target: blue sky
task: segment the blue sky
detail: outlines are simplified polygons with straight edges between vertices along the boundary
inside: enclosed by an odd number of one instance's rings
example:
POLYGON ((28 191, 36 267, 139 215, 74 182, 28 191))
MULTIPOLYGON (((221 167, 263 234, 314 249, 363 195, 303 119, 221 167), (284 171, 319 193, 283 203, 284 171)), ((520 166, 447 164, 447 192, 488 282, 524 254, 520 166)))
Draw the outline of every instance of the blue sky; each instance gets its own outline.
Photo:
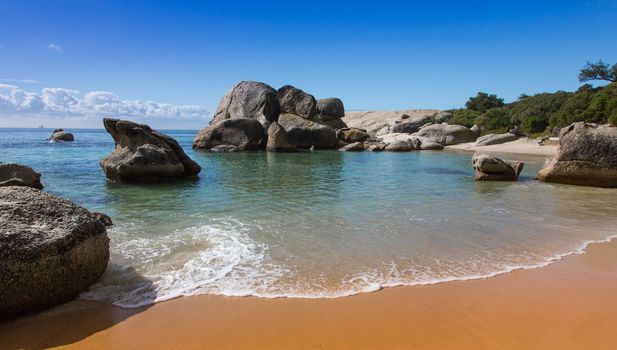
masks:
MULTIPOLYGON (((225 91, 242 79, 263 81, 276 88, 289 83, 320 97, 339 96, 349 110, 425 108, 443 109, 463 106, 467 98, 479 91, 495 93, 509 101, 524 93, 577 89, 577 71, 589 60, 617 61, 617 1, 498 1, 314 2, 219 1, 215 2, 148 1, 48 1, 2 0, 0 29, 0 96, 26 96, 28 106, 74 103, 69 115, 78 114, 87 108, 101 108, 90 115, 107 111, 101 105, 107 103, 123 105, 128 100, 137 111, 143 111, 147 100, 157 102, 148 106, 154 126, 183 128, 203 125, 225 91), (167 110, 179 118, 162 116, 167 110)), ((0 102, 0 126, 20 126, 37 121, 31 110, 3 108, 0 102)), ((85 117, 52 116, 69 126, 98 125, 99 120, 89 115, 85 117)), ((43 121, 54 122, 51 116, 43 121)))

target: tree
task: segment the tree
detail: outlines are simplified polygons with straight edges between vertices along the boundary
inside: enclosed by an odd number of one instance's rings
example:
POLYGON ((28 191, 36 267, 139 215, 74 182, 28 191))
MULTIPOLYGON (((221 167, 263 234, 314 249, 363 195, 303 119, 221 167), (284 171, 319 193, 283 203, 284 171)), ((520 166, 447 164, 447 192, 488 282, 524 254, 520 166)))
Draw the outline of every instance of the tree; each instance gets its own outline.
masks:
POLYGON ((480 92, 474 97, 469 98, 465 105, 467 109, 481 112, 485 112, 490 109, 504 106, 504 100, 500 98, 493 94, 490 95, 484 92, 480 92))
POLYGON ((584 82, 592 80, 603 80, 613 82, 617 82, 617 64, 613 64, 612 67, 608 64, 601 61, 601 60, 596 63, 587 62, 586 66, 582 68, 579 74, 578 78, 580 82, 584 82))

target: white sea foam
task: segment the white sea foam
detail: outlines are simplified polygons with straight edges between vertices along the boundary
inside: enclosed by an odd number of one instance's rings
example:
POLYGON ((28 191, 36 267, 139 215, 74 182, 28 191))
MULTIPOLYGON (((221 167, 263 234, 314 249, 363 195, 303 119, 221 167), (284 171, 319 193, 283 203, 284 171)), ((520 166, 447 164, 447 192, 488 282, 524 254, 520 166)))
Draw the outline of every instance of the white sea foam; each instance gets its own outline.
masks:
POLYGON ((251 239, 251 228, 231 219, 215 223, 176 231, 170 235, 148 240, 143 238, 123 241, 117 247, 128 257, 143 261, 144 255, 152 258, 139 266, 140 271, 112 263, 102 281, 80 296, 84 299, 109 300, 115 305, 127 308, 134 308, 183 296, 210 294, 230 296, 254 296, 268 298, 336 298, 377 291, 387 287, 425 285, 467 280, 484 279, 522 269, 540 268, 560 260, 569 255, 584 253, 589 244, 609 241, 617 237, 611 236, 605 239, 584 241, 574 250, 546 257, 542 257, 533 262, 500 266, 491 270, 479 272, 483 266, 469 266, 450 271, 449 275, 443 271, 434 271, 430 268, 423 271, 401 270, 393 261, 388 269, 372 269, 347 275, 336 288, 315 287, 315 283, 287 283, 294 278, 294 270, 271 263, 268 253, 268 247, 251 239), (196 245, 204 248, 197 251, 182 251, 196 245))

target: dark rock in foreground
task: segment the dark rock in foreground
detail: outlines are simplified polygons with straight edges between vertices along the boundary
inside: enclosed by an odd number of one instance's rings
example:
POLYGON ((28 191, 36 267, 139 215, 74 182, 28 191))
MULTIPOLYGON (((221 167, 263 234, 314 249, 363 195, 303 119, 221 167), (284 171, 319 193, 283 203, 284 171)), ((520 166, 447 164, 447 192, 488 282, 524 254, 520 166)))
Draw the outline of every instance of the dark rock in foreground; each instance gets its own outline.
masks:
POLYGON ((313 146, 319 149, 328 149, 335 148, 338 141, 336 135, 335 130, 330 127, 290 114, 280 114, 278 122, 285 130, 289 138, 290 142, 301 148, 309 148, 313 146))
POLYGON ((236 118, 232 119, 227 119, 211 125, 199 131, 193 142, 193 148, 202 149, 210 149, 216 146, 223 145, 232 145, 237 147, 241 150, 251 150, 258 149, 265 136, 264 130, 261 123, 255 119, 247 118, 236 118))
POLYGON ((475 154, 472 159, 472 163, 475 170, 475 181, 516 181, 525 164, 523 162, 515 161, 507 161, 500 158, 491 156, 484 154, 475 154))
POLYGON ((280 113, 280 107, 277 95, 277 91, 270 86, 264 83, 252 81, 241 81, 226 93, 221 100, 216 110, 210 125, 216 124, 224 120, 230 119, 243 118, 255 119, 261 123, 264 130, 267 130, 271 122, 276 121, 280 113))
POLYGON ((291 152, 296 151, 296 146, 290 141, 286 131, 277 123, 277 122, 273 122, 270 126, 267 132, 268 139, 266 147, 266 150, 270 152, 291 152))
POLYGON ((52 133, 52 134, 48 139, 48 140, 55 141, 74 141, 74 135, 68 132, 67 132, 60 128, 61 129, 55 129, 52 133))
POLYGON ((41 174, 29 167, 17 164, 0 164, 0 187, 7 186, 23 186, 35 188, 41 190, 43 186, 40 181, 41 174))
POLYGON ((0 187, 0 268, 0 319, 10 319, 34 311, 45 309, 70 300, 97 281, 107 268, 109 257, 109 241, 105 227, 93 214, 69 201, 31 188, 30 187, 0 187))
POLYGON ((617 186, 617 127, 610 125, 599 126, 579 122, 562 129, 560 136, 560 144, 556 155, 548 165, 539 172, 538 179, 542 181, 567 184, 613 188, 617 186))
POLYGON ((149 126, 128 121, 105 118, 104 123, 105 129, 110 133, 114 140, 115 148, 113 152, 101 160, 100 164, 109 179, 130 182, 138 182, 161 181, 174 178, 194 177, 201 171, 201 167, 187 156, 177 142, 172 138, 155 130, 152 130, 149 126))

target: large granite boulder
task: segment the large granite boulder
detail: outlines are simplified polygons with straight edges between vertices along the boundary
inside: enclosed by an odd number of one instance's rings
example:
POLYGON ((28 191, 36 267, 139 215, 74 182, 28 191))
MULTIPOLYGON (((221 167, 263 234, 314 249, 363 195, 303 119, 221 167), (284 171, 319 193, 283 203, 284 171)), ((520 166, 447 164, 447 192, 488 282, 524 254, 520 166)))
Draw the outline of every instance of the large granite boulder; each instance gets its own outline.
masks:
POLYGON ((385 151, 396 152, 408 152, 414 150, 415 150, 415 148, 411 142, 407 141, 399 140, 395 140, 384 148, 385 151))
POLYGON ((296 146, 290 141, 286 131, 276 122, 272 122, 267 132, 268 138, 266 150, 270 152, 291 152, 296 151, 296 146))
POLYGON ((277 90, 278 99, 281 113, 285 113, 297 115, 307 119, 311 118, 316 112, 317 101, 313 96, 301 90, 290 85, 286 85, 277 90))
POLYGON ((252 150, 258 148, 265 138, 264 130, 261 123, 255 119, 247 118, 236 118, 232 119, 227 119, 211 125, 199 131, 194 140, 192 147, 198 149, 210 149, 216 146, 223 145, 232 145, 236 146, 241 150, 252 150))
POLYGON ((339 151, 348 152, 360 152, 365 150, 364 146, 362 142, 353 142, 353 143, 346 145, 340 148, 339 147, 339 151))
POLYGON ((491 156, 484 154, 475 154, 472 159, 472 164, 475 170, 475 181, 516 181, 525 164, 523 162, 515 161, 507 161, 500 158, 491 156))
POLYGON ((345 115, 345 111, 343 103, 339 98, 325 98, 317 100, 317 111, 320 118, 325 121, 343 118, 345 115))
POLYGON ((502 134, 488 134, 480 137, 476 140, 475 145, 478 146, 485 146, 505 143, 515 141, 519 138, 517 135, 510 133, 506 133, 502 134))
POLYGON ((41 174, 26 166, 17 164, 4 164, 0 163, 0 187, 7 186, 23 186, 35 188, 41 190, 43 186, 40 181, 41 174))
POLYGON ((67 132, 60 128, 54 130, 48 140, 53 141, 74 141, 74 135, 71 133, 67 132))
POLYGON ((277 95, 277 91, 270 86, 264 83, 252 81, 243 81, 237 84, 224 95, 219 104, 209 125, 213 125, 227 119, 244 118, 254 119, 260 122, 264 130, 267 130, 271 122, 276 121, 280 113, 280 107, 277 95))
POLYGON ((476 141, 475 140, 479 137, 476 133, 468 128, 460 125, 437 124, 433 124, 421 128, 415 135, 419 137, 429 139, 430 141, 439 143, 445 146, 476 141))
POLYGON ((107 268, 109 257, 109 242, 105 226, 89 211, 67 200, 27 187, 0 187, 0 268, 0 319, 10 319, 34 311, 45 309, 70 300, 97 281, 107 268))
POLYGON ((177 142, 172 138, 145 125, 123 120, 104 118, 104 127, 111 135, 115 144, 115 150, 100 161, 100 165, 109 179, 129 182, 160 181, 171 178, 194 177, 201 171, 201 167, 187 156, 177 142))
POLYGON ((579 122, 562 129, 560 136, 560 143, 557 153, 550 163, 538 173, 538 179, 542 181, 567 184, 613 188, 617 186, 617 127, 610 125, 604 125, 598 126, 579 122))
POLYGON ((335 130, 330 127, 314 122, 292 114, 280 114, 278 122, 282 128, 284 128, 287 133, 290 142, 301 148, 310 148, 314 146, 315 148, 328 149, 335 148, 338 142, 335 130))
POLYGON ((394 125, 390 130, 391 133, 405 133, 412 134, 418 132, 421 126, 425 124, 424 121, 417 122, 415 121, 407 121, 405 122, 399 123, 394 125))
POLYGON ((343 128, 335 131, 339 140, 347 143, 362 142, 366 140, 370 137, 368 133, 364 130, 356 128, 343 128))

